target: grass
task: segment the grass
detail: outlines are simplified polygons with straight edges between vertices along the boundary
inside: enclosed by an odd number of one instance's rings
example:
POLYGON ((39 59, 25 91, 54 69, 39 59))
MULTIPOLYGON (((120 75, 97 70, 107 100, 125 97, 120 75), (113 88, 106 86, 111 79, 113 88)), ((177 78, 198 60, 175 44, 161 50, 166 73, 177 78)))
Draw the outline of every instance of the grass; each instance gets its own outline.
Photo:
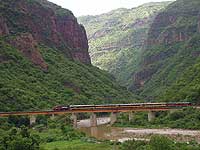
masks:
POLYGON ((112 145, 105 143, 91 143, 85 142, 78 140, 74 140, 76 141, 60 141, 48 143, 42 145, 42 147, 46 150, 53 150, 57 149, 62 150, 112 150, 112 145))

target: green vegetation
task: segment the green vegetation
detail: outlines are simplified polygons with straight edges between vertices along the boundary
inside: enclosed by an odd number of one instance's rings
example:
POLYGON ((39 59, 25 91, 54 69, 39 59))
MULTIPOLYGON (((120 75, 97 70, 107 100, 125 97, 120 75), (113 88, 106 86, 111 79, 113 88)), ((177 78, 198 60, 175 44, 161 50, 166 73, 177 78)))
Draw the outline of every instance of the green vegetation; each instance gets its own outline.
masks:
POLYGON ((120 150, 132 150, 130 149, 139 150, 198 150, 200 149, 200 145, 197 143, 192 141, 187 144, 185 143, 175 142, 172 140, 164 136, 152 136, 149 142, 143 141, 138 141, 132 140, 124 142, 120 147, 120 150))
MULTIPOLYGON (((130 140, 123 143, 115 143, 108 141, 99 141, 93 138, 87 137, 85 134, 73 129, 70 125, 70 120, 69 116, 57 116, 53 119, 47 116, 38 116, 36 120, 36 124, 32 126, 33 127, 28 129, 28 125, 26 123, 26 117, 15 117, 14 116, 7 118, 1 118, 0 131, 1 136, 0 139, 0 150, 19 150, 23 149, 30 150, 78 150, 76 149, 85 150, 111 150, 115 147, 119 150, 128 150, 132 149, 141 150, 163 150, 161 149, 168 150, 199 150, 200 146, 195 141, 191 141, 187 143, 176 142, 164 136, 160 136, 156 135, 151 136, 150 141, 140 141, 130 140)), ((177 112, 171 115, 172 118, 180 118, 183 116, 183 112, 177 112)), ((187 110, 186 114, 187 113, 192 110, 187 110)), ((200 116, 197 113, 196 116, 200 116)))
POLYGON ((121 85, 127 86, 130 90, 141 98, 150 101, 189 101, 197 103, 199 102, 200 95, 199 78, 200 80, 199 69, 200 62, 199 55, 200 40, 199 31, 199 12, 200 4, 199 0, 178 0, 172 3, 152 3, 143 5, 139 7, 128 10, 129 9, 119 9, 97 16, 90 16, 80 17, 79 21, 84 24, 88 33, 90 48, 90 52, 92 57, 92 61, 94 65, 108 71, 114 75, 121 85), (140 72, 139 78, 145 78, 138 82, 134 80, 134 75, 138 72, 140 72), (141 41, 151 41, 156 38, 156 41, 152 44, 145 43, 141 41), (161 17, 154 21, 157 15, 161 15, 161 17), (136 86, 141 83, 141 88, 136 86), (154 75, 149 75, 152 71, 154 75))
POLYGON ((131 99, 132 95, 126 91, 126 89, 121 87, 115 82, 114 78, 105 72, 98 69, 92 66, 85 65, 78 63, 73 62, 66 58, 64 54, 54 49, 49 48, 43 45, 40 46, 40 51, 49 67, 47 72, 42 71, 39 67, 35 66, 19 52, 19 51, 2 40, 0 40, 1 46, 0 53, 2 58, 6 58, 6 61, 0 63, 0 105, 5 107, 0 107, 0 111, 21 110, 26 110, 47 109, 51 108, 56 105, 78 104, 82 104, 109 103, 117 102, 117 100, 124 100, 131 99))
MULTIPOLYGON (((117 103, 135 99, 131 93, 127 91, 126 87, 121 87, 115 80, 113 76, 91 65, 85 65, 79 62, 76 62, 72 60, 71 52, 76 50, 69 47, 66 42, 63 41, 59 46, 52 42, 51 30, 54 28, 47 25, 52 24, 51 20, 47 18, 48 19, 41 18, 40 14, 36 14, 32 9, 36 7, 38 11, 45 12, 49 15, 54 11, 58 15, 63 15, 73 17, 75 18, 71 12, 45 0, 36 0, 20 1, 4 0, 0 5, 0 16, 3 16, 9 29, 9 35, 0 36, 0 106, 1 104, 0 111, 14 111, 29 110, 50 109, 56 105, 83 104, 117 103), (32 35, 37 43, 36 52, 38 49, 44 61, 44 63, 48 65, 48 71, 42 70, 39 66, 35 65, 31 62, 31 59, 36 59, 38 61, 32 53, 29 54, 29 50, 24 54, 18 49, 8 44, 21 34, 24 33, 32 35), (18 3, 23 3, 24 7, 31 8, 30 13, 25 13, 21 10, 12 8, 13 7, 18 7, 18 3), (31 24, 38 24, 38 28, 36 29, 31 24), (24 23, 24 18, 28 18, 27 23, 24 23), (35 35, 35 30, 38 30, 39 34, 35 35), (28 55, 29 55, 29 59, 23 55, 28 55), (36 38, 40 37, 40 41, 36 38)), ((22 46, 27 48, 29 43, 23 42, 22 46)))
POLYGON ((153 54, 154 49, 156 49, 157 53, 161 53, 164 51, 168 51, 168 53, 171 53, 171 56, 165 59, 160 60, 154 62, 146 67, 145 69, 149 68, 158 70, 152 77, 150 81, 149 79, 142 88, 137 91, 143 97, 150 99, 158 100, 163 101, 190 101, 195 103, 199 102, 200 93, 199 82, 200 77, 199 70, 200 61, 199 57, 194 54, 196 53, 198 54, 200 36, 195 34, 189 41, 177 43, 169 46, 165 46, 165 48, 161 48, 164 46, 156 46, 151 49, 149 49, 150 53, 145 53, 146 57, 151 56, 157 54, 153 54))
POLYGON ((69 142, 65 141, 61 141, 48 143, 42 146, 46 149, 44 150, 112 150, 112 145, 105 143, 101 143, 85 142, 81 141, 77 140, 79 141, 71 141, 69 142))
MULTIPOLYGON (((198 24, 199 20, 199 8, 200 4, 199 0, 178 0, 166 7, 171 2, 155 3, 150 3, 131 9, 118 9, 104 15, 80 17, 79 21, 86 26, 88 33, 91 54, 93 63, 97 66, 112 73, 115 77, 97 68, 92 66, 73 61, 70 56, 73 49, 68 47, 67 43, 64 42, 57 47, 53 42, 49 24, 53 24, 52 30, 55 24, 49 21, 55 21, 55 19, 42 21, 45 19, 35 13, 41 9, 50 14, 54 12, 60 20, 63 16, 74 17, 71 11, 64 9, 45 0, 26 0, 22 6, 17 4, 18 0, 3 0, 0 5, 1 24, 5 21, 9 29, 9 35, 1 36, 0 41, 0 111, 46 110, 58 105, 83 104, 124 103, 133 102, 136 97, 118 84, 115 78, 123 85, 132 86, 133 73, 145 70, 156 70, 153 76, 144 82, 144 86, 133 92, 148 100, 173 101, 190 101, 198 103, 200 96, 200 66, 199 49, 200 38, 199 34, 200 28, 198 24), (10 40, 22 33, 28 33, 32 34, 34 38, 35 24, 37 24, 40 33, 37 38, 43 40, 38 40, 37 48, 45 62, 48 66, 48 70, 42 70, 39 66, 35 65, 16 48, 9 44, 10 40), (175 43, 156 43, 152 46, 147 45, 144 51, 145 41, 154 36, 147 33, 155 28, 159 30, 158 37, 162 40, 163 35, 175 33, 180 37, 185 39, 175 43), (174 20, 172 24, 164 26, 151 26, 155 17, 163 8, 167 8, 162 13, 173 14, 169 21, 174 20), (32 10, 31 5, 36 5, 39 10, 32 10), (156 59, 151 60, 152 56, 156 59), (167 56, 162 58, 163 54, 167 56), (31 8, 31 12, 27 11, 31 8), (194 13, 198 11, 198 15, 194 13), (15 6, 20 8, 13 8, 15 6)), ((109 141, 99 141, 93 138, 88 137, 83 133, 72 128, 69 116, 58 116, 53 119, 48 116, 38 116, 36 120, 36 124, 29 126, 29 119, 27 116, 21 117, 11 116, 7 118, 0 118, 0 150, 100 150, 113 150, 113 143, 109 141)), ((182 111, 177 111, 170 113, 162 112, 158 112, 155 120, 150 123, 147 120, 147 114, 143 113, 136 113, 132 121, 128 122, 128 115, 122 114, 115 125, 119 126, 161 128, 166 127, 188 129, 200 129, 200 111, 190 108, 182 111)), ((196 142, 183 143, 175 142, 163 136, 152 136, 150 141, 128 141, 122 144, 118 143, 116 146, 120 150, 128 150, 132 149, 141 150, 199 150, 200 146, 196 142)), ((31 52, 27 49, 27 53, 31 52)))
POLYGON ((0 140, 0 150, 39 150, 40 141, 40 137, 38 135, 32 134, 30 132, 27 127, 22 127, 20 128, 13 128, 8 131, 4 131, 0 130, 1 135, 0 140))
POLYGON ((61 150, 65 149, 73 150, 77 149, 84 150, 89 149, 94 149, 101 150, 99 149, 111 150, 112 148, 111 142, 107 141, 98 141, 95 139, 88 137, 83 133, 77 130, 74 130, 70 125, 71 123, 70 116, 57 116, 53 119, 47 116, 37 116, 36 123, 30 129, 28 123, 27 125, 28 117, 21 117, 11 116, 7 118, 0 118, 0 135, 1 133, 0 142, 0 150, 23 150, 21 149, 28 150, 61 150))
POLYGON ((167 88, 163 96, 161 96, 161 100, 163 97, 163 100, 170 99, 173 101, 185 100, 186 101, 191 101, 195 103, 199 103, 200 93, 199 81, 200 77, 199 71, 200 65, 200 59, 197 59, 198 62, 192 66, 186 69, 180 77, 176 82, 172 84, 172 86, 167 88))
POLYGON ((119 82, 123 85, 129 85, 132 79, 132 74, 137 68, 142 48, 144 44, 145 39, 146 39, 149 27, 157 13, 164 8, 170 3, 168 2, 163 2, 161 3, 150 3, 142 5, 136 8, 128 9, 121 8, 116 10, 114 10, 108 13, 96 16, 84 16, 78 18, 79 22, 85 26, 88 35, 89 41, 90 51, 92 62, 94 65, 113 74, 116 78, 118 82, 119 82))
POLYGON ((161 41, 161 43, 158 42, 153 44, 146 45, 146 49, 141 56, 142 59, 138 67, 137 72, 148 70, 155 70, 153 75, 148 78, 149 79, 144 79, 145 84, 138 90, 135 90, 136 93, 148 100, 161 101, 190 101, 195 103, 199 103, 200 92, 199 83, 200 76, 199 73, 199 66, 200 62, 199 55, 199 44, 200 38, 199 33, 199 24, 198 26, 199 16, 198 11, 200 7, 200 4, 198 0, 193 0, 189 1, 185 0, 178 0, 175 2, 170 4, 160 15, 159 22, 155 20, 149 31, 149 40, 156 39, 161 41), (167 19, 170 15, 174 17, 174 19, 171 23, 167 24, 167 19), (176 36, 182 38, 177 43, 177 38, 173 38, 176 36), (145 59, 148 63, 144 64, 145 59))
POLYGON ((170 113, 166 112, 158 112, 157 111, 155 120, 151 122, 148 121, 148 118, 147 113, 139 112, 141 113, 134 113, 133 116, 134 116, 132 120, 130 121, 128 120, 128 116, 129 115, 125 114, 120 115, 118 120, 115 126, 125 127, 144 128, 166 128, 166 127, 170 128, 189 129, 199 130, 200 128, 200 112, 198 109, 188 108, 187 109, 175 111, 170 113))

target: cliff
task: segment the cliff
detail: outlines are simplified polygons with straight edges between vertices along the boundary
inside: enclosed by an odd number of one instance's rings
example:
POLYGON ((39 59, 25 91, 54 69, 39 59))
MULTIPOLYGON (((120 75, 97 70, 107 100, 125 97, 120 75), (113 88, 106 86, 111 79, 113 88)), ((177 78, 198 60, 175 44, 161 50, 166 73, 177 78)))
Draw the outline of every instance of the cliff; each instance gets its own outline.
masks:
POLYGON ((91 55, 92 63, 100 68, 108 71, 114 75, 119 83, 128 87, 128 89, 142 98, 147 100, 154 101, 158 100, 167 101, 198 101, 200 92, 199 83, 200 76, 198 72, 200 51, 200 39, 199 35, 200 31, 200 0, 178 0, 174 2, 148 3, 132 9, 119 9, 103 14, 96 16, 84 16, 77 19, 85 26, 88 36, 90 48, 89 51, 91 55))
POLYGON ((22 53, 26 58, 30 59, 32 63, 38 66, 43 70, 46 71, 48 70, 48 66, 45 62, 37 47, 38 43, 34 40, 31 34, 23 33, 25 34, 21 34, 13 39, 8 41, 8 43, 18 49, 19 49, 20 53, 21 51, 22 53))
POLYGON ((5 34, 16 35, 22 32, 31 34, 33 38, 36 42, 45 44, 51 47, 55 47, 59 50, 63 51, 68 57, 74 60, 79 61, 86 64, 90 64, 90 58, 88 52, 88 43, 86 33, 84 28, 82 25, 78 24, 77 20, 70 11, 64 9, 56 5, 52 5, 50 8, 47 4, 52 4, 44 0, 40 1, 28 0, 1 0, 0 21, 0 35, 7 35, 5 34), (58 9, 53 9, 55 7, 58 9))
POLYGON ((88 49, 88 43, 86 33, 84 27, 78 23, 72 12, 45 0, 1 0, 0 3, 0 111, 11 111, 34 110, 39 110, 44 109, 48 110, 57 105, 84 104, 120 103, 127 101, 134 98, 132 94, 125 88, 120 86, 110 74, 91 65, 88 49))
POLYGON ((150 3, 144 4, 135 8, 130 9, 120 8, 107 13, 95 16, 87 16, 79 17, 78 19, 85 27, 88 34, 89 44, 90 48, 89 50, 92 62, 92 64, 111 73, 116 77, 117 81, 126 86, 130 84, 132 77, 133 72, 135 71, 138 65, 138 59, 145 44, 149 28, 157 14, 171 2, 159 2, 157 3, 150 3))
POLYGON ((4 35, 8 35, 9 33, 8 27, 3 17, 0 17, 0 36, 4 35))
POLYGON ((164 10, 157 15, 154 20, 148 32, 148 36, 145 44, 144 49, 140 58, 140 63, 137 71, 135 71, 132 77, 133 79, 133 83, 130 87, 131 90, 138 93, 142 96, 148 99, 153 100, 157 99, 166 100, 183 100, 198 101, 199 93, 199 88, 195 88, 198 84, 199 77, 200 77, 198 73, 194 74, 194 70, 196 70, 199 63, 199 19, 199 15, 200 1, 196 0, 186 1, 188 0, 178 0, 171 4, 164 10), (192 79, 189 77, 189 73, 193 77, 192 79), (188 92, 193 89, 192 93, 188 92))

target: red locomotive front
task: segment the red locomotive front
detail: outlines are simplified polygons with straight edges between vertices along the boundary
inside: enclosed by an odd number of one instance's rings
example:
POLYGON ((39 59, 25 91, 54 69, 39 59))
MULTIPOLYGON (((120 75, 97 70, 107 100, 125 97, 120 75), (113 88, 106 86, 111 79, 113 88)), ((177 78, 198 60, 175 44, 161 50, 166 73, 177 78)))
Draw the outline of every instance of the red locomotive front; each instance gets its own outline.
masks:
POLYGON ((65 111, 70 109, 70 107, 68 106, 57 106, 53 107, 53 110, 56 111, 65 111))

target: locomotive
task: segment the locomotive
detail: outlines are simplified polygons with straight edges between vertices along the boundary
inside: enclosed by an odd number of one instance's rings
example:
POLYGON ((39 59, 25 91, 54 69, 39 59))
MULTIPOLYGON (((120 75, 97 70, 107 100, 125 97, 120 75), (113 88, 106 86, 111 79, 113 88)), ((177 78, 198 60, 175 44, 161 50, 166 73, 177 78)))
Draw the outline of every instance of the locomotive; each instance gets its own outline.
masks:
POLYGON ((53 107, 53 111, 63 111, 70 110, 70 106, 69 105, 67 106, 57 106, 53 107))

